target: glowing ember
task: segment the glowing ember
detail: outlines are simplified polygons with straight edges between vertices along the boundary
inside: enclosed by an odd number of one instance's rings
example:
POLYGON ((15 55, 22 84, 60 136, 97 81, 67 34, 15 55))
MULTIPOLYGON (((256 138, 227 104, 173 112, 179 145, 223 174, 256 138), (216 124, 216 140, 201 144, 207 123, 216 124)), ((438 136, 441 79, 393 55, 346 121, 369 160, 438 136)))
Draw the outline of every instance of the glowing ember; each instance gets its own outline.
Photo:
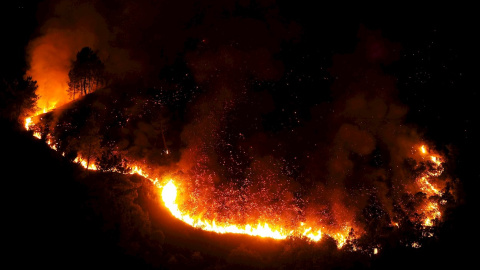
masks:
POLYGON ((57 151, 57 149, 56 145, 52 140, 50 135, 47 135, 48 138, 46 142, 49 147, 54 150, 57 151))
POLYGON ((438 166, 442 165, 441 164, 441 162, 439 158, 434 156, 431 156, 431 160, 438 166))
POLYGON ((288 234, 282 230, 278 230, 272 229, 270 225, 266 223, 254 225, 253 226, 248 224, 244 226, 238 226, 233 224, 217 225, 215 220, 210 221, 193 218, 190 215, 182 213, 176 203, 177 193, 177 188, 172 179, 163 187, 162 194, 162 198, 165 205, 174 216, 191 226, 203 229, 203 230, 221 233, 225 233, 246 234, 254 236, 268 237, 276 239, 283 239, 287 238, 288 234))
MULTIPOLYGON (((438 176, 444 171, 440 164, 442 163, 439 158, 432 155, 430 158, 436 165, 436 171, 428 173, 422 176, 418 180, 418 184, 420 185, 420 189, 424 192, 429 196, 442 196, 443 192, 430 183, 429 178, 438 176)), ((425 217, 423 221, 423 226, 429 227, 434 225, 433 221, 441 218, 441 213, 439 209, 439 204, 436 202, 430 202, 424 209, 424 213, 425 217)), ((420 149, 421 149, 422 153, 428 152, 423 144, 420 149)))
MULTIPOLYGON (((219 233, 233 233, 246 234, 254 236, 268 237, 276 239, 284 239, 288 237, 304 237, 312 241, 318 242, 322 239, 322 229, 307 226, 302 221, 297 228, 289 229, 279 226, 275 226, 266 222, 261 222, 253 225, 249 224, 243 225, 228 224, 219 223, 215 220, 208 220, 193 216, 186 210, 182 211, 177 203, 178 189, 173 180, 170 179, 167 184, 163 187, 162 194, 162 198, 165 205, 175 217, 190 225, 207 231, 211 231, 219 233)), ((442 217, 437 203, 433 202, 428 204, 424 211, 425 218, 423 222, 423 226, 433 226, 433 221, 442 217)), ((350 227, 345 226, 342 231, 329 233, 323 231, 323 234, 327 235, 336 241, 338 248, 342 248, 347 243, 350 227)), ((443 193, 432 185, 429 181, 430 176, 428 174, 419 178, 418 182, 420 186, 421 190, 425 191, 429 196, 436 195, 441 196, 443 193)), ((145 176, 146 175, 139 167, 134 167, 133 171, 145 176)), ((372 252, 377 255, 379 250, 377 246, 372 252)), ((425 146, 421 146, 421 151, 427 153, 425 146)), ((393 222, 394 226, 399 227, 399 223, 393 222)), ((437 166, 441 166, 440 162, 437 166)))
POLYGON ((411 245, 411 247, 416 248, 420 248, 421 246, 422 245, 417 242, 413 242, 411 245))
MULTIPOLYGON (((288 237, 303 237, 311 241, 318 242, 321 240, 323 235, 327 235, 336 241, 338 248, 342 248, 347 243, 349 234, 351 227, 347 226, 343 226, 343 230, 330 232, 324 230, 313 226, 307 226, 304 222, 300 222, 297 227, 283 227, 264 221, 260 221, 254 224, 233 224, 213 219, 209 219, 194 215, 187 209, 179 206, 177 201, 179 193, 178 188, 173 180, 169 179, 163 186, 157 178, 151 179, 145 169, 138 165, 130 166, 130 174, 137 174, 146 178, 151 181, 154 185, 162 190, 161 194, 165 207, 170 211, 173 216, 191 226, 197 228, 204 230, 223 234, 225 233, 244 234, 253 236, 266 237, 277 239, 285 239, 288 237)), ((438 203, 434 202, 430 202, 424 209, 424 218, 422 226, 429 227, 434 225, 434 220, 440 219, 441 215, 438 203)), ((417 180, 421 190, 430 196, 436 195, 441 196, 443 193, 430 182, 430 178, 438 175, 437 171, 420 177, 417 180)), ((89 170, 99 170, 92 160, 87 160, 78 154, 74 162, 89 170)), ((46 142, 53 150, 57 149, 52 137, 48 133, 46 142)), ((442 170, 440 159, 434 156, 429 157, 436 165, 438 170, 442 170)), ((426 148, 423 144, 419 150, 424 154, 428 153, 426 148)), ((373 254, 378 254, 379 249, 376 246, 373 250, 373 254)), ((34 136, 40 139, 40 133, 35 132, 34 136)), ((398 222, 392 222, 393 226, 399 227, 398 222)), ((31 128, 30 124, 24 127, 31 128)), ((412 244, 412 246, 417 247, 417 245, 412 244)))
MULTIPOLYGON (((134 46, 139 36, 120 29, 122 42, 115 42, 117 27, 105 26, 102 9, 85 23, 57 18, 41 29, 28 47, 29 75, 38 85, 19 121, 28 133, 45 142, 50 148, 74 163, 75 171, 86 169, 90 178, 113 177, 115 191, 143 188, 120 202, 149 203, 153 194, 162 213, 186 230, 190 228, 221 234, 238 234, 296 241, 288 254, 297 254, 297 244, 324 245, 327 251, 333 242, 338 249, 359 251, 371 256, 388 251, 396 240, 403 246, 418 247, 438 229, 457 196, 455 179, 443 174, 447 156, 441 153, 448 148, 423 139, 424 130, 417 129, 413 118, 424 124, 435 110, 425 110, 426 103, 438 100, 410 98, 419 88, 406 89, 417 82, 410 69, 403 76, 395 65, 393 74, 388 66, 402 57, 401 45, 381 37, 379 32, 361 28, 357 36, 358 46, 338 55, 341 49, 319 54, 324 60, 319 74, 317 61, 290 61, 292 57, 311 54, 293 50, 287 54, 279 52, 303 35, 303 23, 284 21, 276 24, 271 34, 271 15, 264 25, 262 19, 237 17, 233 23, 222 17, 228 28, 216 32, 228 32, 246 21, 254 33, 238 36, 233 45, 229 34, 226 43, 200 25, 188 28, 187 34, 180 33, 172 46, 162 43, 169 40, 160 38, 160 46, 134 46), (156 47, 156 53, 136 50, 156 47), (419 108, 407 108, 412 103, 419 108)), ((241 10, 249 13, 255 5, 242 5, 241 10)), ((261 8, 269 13, 279 11, 269 6, 261 8)), ((183 27, 188 18, 183 16, 178 21, 183 27)), ((80 18, 91 10, 80 9, 80 18)), ((144 210, 136 222, 144 220, 144 210)), ((172 260, 181 258, 172 253, 172 260)), ((294 45, 292 49, 306 47, 294 45)))
MULTIPOLYGON (((304 238, 317 243, 327 236, 335 240, 338 248, 344 247, 348 242, 356 237, 350 235, 353 227, 345 223, 339 225, 337 229, 327 228, 310 221, 300 222, 296 225, 289 225, 281 220, 272 220, 264 218, 258 218, 252 223, 238 223, 219 218, 206 217, 202 211, 198 212, 186 203, 187 197, 183 198, 183 194, 188 194, 188 189, 182 189, 185 183, 181 181, 176 182, 172 179, 162 180, 151 177, 143 165, 133 164, 128 164, 128 173, 140 175, 151 181, 153 185, 161 190, 161 196, 164 204, 174 217, 193 227, 212 232, 223 234, 228 233, 241 234, 278 239, 285 239, 289 237, 304 238)), ((443 192, 442 188, 437 186, 435 179, 443 172, 442 159, 437 155, 432 155, 433 151, 429 151, 424 144, 418 148, 422 156, 423 162, 430 161, 434 164, 431 168, 423 172, 416 180, 419 189, 429 197, 442 196, 443 192)), ((442 215, 438 202, 431 200, 421 208, 422 224, 425 228, 435 225, 442 215)), ((95 163, 96 158, 85 159, 79 152, 74 162, 89 170, 99 170, 95 163)), ((46 142, 53 150, 57 150, 57 144, 52 135, 46 134, 46 142)), ((31 116, 25 120, 25 129, 32 130, 34 125, 31 116)), ((370 254, 378 254, 380 248, 377 244, 375 247, 370 247, 370 254)), ((390 221, 393 227, 401 227, 398 222, 390 221)), ((40 139, 41 133, 36 130, 33 135, 40 139)), ((123 173, 114 168, 108 171, 123 173)), ((420 247, 415 241, 412 247, 420 247)), ((357 250, 357 246, 352 245, 353 250, 357 250)), ((164 153, 169 154, 168 149, 164 153)))
POLYGON ((426 216, 427 216, 424 221, 424 226, 433 226, 433 220, 438 219, 441 217, 441 213, 440 211, 437 203, 429 203, 425 210, 426 216))
MULTIPOLYGON (((233 224, 223 224, 218 223, 214 220, 207 220, 194 217, 181 211, 176 201, 178 192, 173 180, 170 179, 167 184, 163 187, 162 194, 162 198, 165 205, 175 217, 193 227, 201 228, 206 231, 210 231, 218 233, 226 233, 245 234, 253 236, 267 237, 275 239, 285 239, 288 237, 304 237, 312 241, 317 242, 322 239, 322 231, 319 229, 312 229, 312 227, 305 228, 305 224, 301 223, 297 228, 290 230, 264 222, 260 222, 256 224, 237 225, 233 224)), ((347 240, 347 234, 341 232, 333 234, 326 234, 335 239, 339 248, 343 247, 347 240)), ((349 230, 347 227, 346 229, 347 233, 349 230)))
POLYGON ((436 188, 428 181, 426 176, 424 176, 419 179, 419 181, 420 187, 422 191, 424 191, 430 195, 434 195, 435 194, 441 196, 443 193, 436 188))

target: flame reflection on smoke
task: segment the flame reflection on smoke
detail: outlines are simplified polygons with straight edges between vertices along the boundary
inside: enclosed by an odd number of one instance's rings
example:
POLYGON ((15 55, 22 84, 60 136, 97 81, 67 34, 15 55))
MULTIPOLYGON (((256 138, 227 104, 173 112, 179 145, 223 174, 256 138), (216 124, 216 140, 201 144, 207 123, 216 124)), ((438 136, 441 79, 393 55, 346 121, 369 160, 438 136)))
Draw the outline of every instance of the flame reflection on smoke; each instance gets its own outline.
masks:
MULTIPOLYGON (((136 165, 129 165, 130 170, 129 173, 139 175, 151 181, 161 192, 161 197, 165 206, 174 217, 193 227, 208 231, 224 234, 225 233, 244 234, 253 236, 266 237, 277 239, 285 239, 289 237, 295 237, 304 238, 314 242, 318 242, 322 240, 324 234, 335 240, 338 248, 342 248, 351 237, 349 234, 352 228, 349 226, 343 226, 340 230, 332 231, 327 231, 320 227, 313 226, 304 222, 300 222, 296 226, 284 227, 273 222, 269 222, 266 220, 260 220, 254 224, 234 224, 220 220, 203 218, 194 214, 184 205, 179 202, 180 196, 184 191, 180 192, 180 187, 177 182, 170 178, 161 180, 157 178, 152 178, 142 166, 136 165)), ((426 156, 428 160, 432 161, 434 165, 433 171, 428 171, 420 176, 416 181, 422 191, 429 196, 442 196, 443 192, 431 183, 433 178, 439 176, 443 171, 441 159, 437 155, 433 155, 426 156)), ((440 219, 442 215, 438 202, 431 201, 422 208, 423 216, 422 225, 427 228, 435 225, 435 221, 440 219)), ((75 158, 74 162, 89 170, 99 170, 94 161, 94 159, 88 160, 79 155, 75 158)), ((56 144, 52 135, 46 134, 46 142, 53 150, 57 150, 56 144)), ((426 155, 431 152, 422 144, 418 149, 422 155, 426 155)), ((32 127, 30 117, 25 127, 28 131, 32 127)), ((372 254, 377 254, 379 250, 378 246, 371 250, 372 254)), ((34 133, 34 137, 41 138, 39 131, 34 133)), ((399 222, 392 222, 393 226, 400 227, 399 222)), ((416 241, 411 247, 419 247, 416 241)))

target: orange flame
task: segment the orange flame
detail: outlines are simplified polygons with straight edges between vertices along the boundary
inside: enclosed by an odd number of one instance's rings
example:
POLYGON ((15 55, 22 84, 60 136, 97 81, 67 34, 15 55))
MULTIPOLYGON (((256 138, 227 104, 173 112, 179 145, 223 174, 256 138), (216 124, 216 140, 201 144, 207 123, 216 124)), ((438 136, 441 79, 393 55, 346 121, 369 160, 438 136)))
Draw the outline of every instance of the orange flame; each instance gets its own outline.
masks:
POLYGON ((80 164, 83 167, 88 170, 98 170, 97 166, 92 162, 89 162, 85 159, 80 156, 77 156, 73 162, 76 163, 80 164))
MULTIPOLYGON (((188 209, 183 209, 178 203, 179 188, 176 184, 173 179, 165 179, 161 182, 156 178, 151 178, 145 169, 138 165, 133 165, 129 174, 137 174, 144 177, 152 182, 154 186, 161 190, 161 197, 165 206, 171 213, 176 218, 193 227, 222 234, 230 233, 272 238, 281 240, 291 237, 305 238, 314 242, 320 242, 324 234, 335 240, 338 248, 342 248, 350 238, 349 234, 351 230, 351 226, 343 226, 340 230, 334 231, 330 231, 301 222, 295 227, 286 228, 276 224, 260 220, 253 224, 233 224, 226 222, 213 219, 211 220, 196 216, 191 214, 188 209)), ((433 172, 427 172, 416 180, 421 190, 429 196, 439 196, 443 195, 442 191, 431 183, 431 178, 440 175, 443 170, 442 166, 442 161, 438 156, 430 155, 429 158, 436 165, 433 172)), ((439 203, 435 202, 429 202, 423 209, 423 226, 429 227, 434 225, 434 221, 440 219, 442 214, 439 207, 439 203)), ((99 170, 93 162, 89 162, 80 155, 73 161, 88 170, 99 170)), ((51 135, 47 134, 47 143, 52 149, 57 150, 56 146, 51 135)), ((25 128, 30 131, 32 124, 32 118, 30 117, 25 120, 25 128)), ((419 149, 423 156, 430 152, 423 144, 419 149)), ((378 245, 370 251, 374 254, 378 254, 380 248, 378 245)), ((35 131, 34 136, 41 139, 40 133, 35 131)), ((414 243, 411 247, 419 247, 419 244, 414 243)), ((393 222, 394 226, 399 227, 399 223, 393 222)), ((352 247, 356 250, 356 245, 352 247)))
POLYGON ((34 132, 33 136, 39 139, 41 139, 41 136, 40 132, 34 132))
MULTIPOLYGON (((443 172, 443 168, 441 166, 442 162, 441 159, 431 154, 430 160, 434 162, 436 165, 437 170, 432 173, 429 172, 423 176, 419 177, 418 182, 420 189, 424 192, 429 196, 442 196, 443 192, 436 187, 429 181, 431 177, 439 176, 443 172)), ((434 225, 433 221, 436 219, 440 219, 441 215, 439 208, 439 204, 436 202, 429 202, 427 206, 424 209, 424 215, 425 217, 423 221, 423 226, 429 227, 434 225)), ((420 148, 421 152, 425 154, 428 152, 423 144, 420 148)))
POLYGON ((259 223, 253 226, 251 225, 239 226, 232 224, 226 224, 222 226, 217 225, 215 220, 209 221, 193 218, 190 215, 182 213, 176 203, 177 193, 177 188, 172 179, 163 187, 162 194, 162 198, 165 205, 172 214, 172 215, 193 227, 197 227, 207 231, 211 231, 219 233, 227 233, 246 234, 254 236, 268 237, 276 239, 287 239, 288 233, 280 229, 280 230, 273 229, 268 223, 259 223))
POLYGON ((44 106, 43 109, 40 109, 36 111, 33 115, 25 118, 24 127, 28 132, 35 123, 34 120, 34 117, 51 111, 56 108, 56 106, 57 102, 53 102, 50 106, 44 106))
MULTIPOLYGON (((162 200, 173 216, 189 225, 206 231, 210 231, 223 234, 225 233, 244 234, 253 236, 266 237, 277 239, 285 239, 288 237, 304 237, 315 242, 319 242, 322 238, 322 230, 318 228, 313 229, 311 226, 307 227, 302 221, 297 228, 289 230, 276 225, 265 222, 259 222, 255 224, 237 225, 239 224, 219 224, 214 220, 207 220, 195 217, 193 217, 181 210, 176 202, 178 194, 178 189, 173 180, 171 178, 162 188, 162 200)), ((345 227, 343 231, 330 234, 324 233, 337 241, 337 248, 342 248, 347 241, 350 228, 345 227)))
POLYGON ((31 117, 27 117, 25 120, 25 125, 24 125, 26 130, 28 131, 29 130, 31 125, 32 125, 32 119, 31 117))

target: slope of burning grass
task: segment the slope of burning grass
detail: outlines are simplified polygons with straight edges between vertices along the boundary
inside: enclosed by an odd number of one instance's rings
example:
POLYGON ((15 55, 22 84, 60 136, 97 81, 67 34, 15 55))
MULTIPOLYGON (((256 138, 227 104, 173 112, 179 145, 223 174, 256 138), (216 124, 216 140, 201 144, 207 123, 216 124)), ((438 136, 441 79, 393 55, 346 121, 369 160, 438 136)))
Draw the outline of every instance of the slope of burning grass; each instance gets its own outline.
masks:
MULTIPOLYGON (((171 175, 182 188, 181 206, 184 212, 170 207, 177 217, 194 227, 199 227, 209 231, 245 233, 284 239, 288 237, 305 237, 317 242, 325 236, 336 241, 338 247, 370 254, 376 254, 388 234, 403 232, 405 237, 399 243, 414 247, 422 246, 416 241, 433 236, 446 202, 452 202, 450 197, 451 180, 443 175, 442 158, 434 151, 416 143, 417 135, 409 135, 409 129, 403 130, 404 142, 394 136, 384 135, 395 143, 408 148, 389 150, 403 156, 393 156, 384 149, 378 148, 378 156, 390 156, 392 164, 398 164, 393 172, 388 173, 389 165, 382 165, 385 161, 375 161, 374 136, 352 124, 340 124, 334 147, 342 156, 339 164, 338 157, 327 163, 328 173, 333 177, 338 177, 344 183, 316 183, 311 191, 300 185, 301 179, 296 179, 281 170, 275 158, 271 156, 251 157, 246 168, 232 168, 214 163, 208 160, 229 158, 216 150, 206 156, 195 142, 183 149, 185 129, 185 119, 175 116, 175 110, 168 109, 168 98, 153 90, 125 91, 118 87, 107 89, 102 89, 79 100, 38 117, 32 131, 67 159, 88 169, 122 173, 135 173, 145 176, 160 188, 166 183, 165 175, 171 175), (235 171, 248 177, 243 184, 235 179, 223 179, 216 175, 227 170, 235 171), (361 147, 352 135, 370 143, 361 147), (311 201, 310 206, 301 207, 303 201, 311 201), (351 175, 345 174, 346 169, 351 175)), ((204 129, 205 125, 197 128, 204 129)))
POLYGON ((5 224, 9 233, 5 240, 11 246, 9 258, 18 266, 51 265, 61 267, 78 266, 119 268, 130 267, 138 269, 154 267, 166 267, 175 269, 223 267, 234 268, 253 268, 262 267, 298 269, 312 268, 320 266, 324 269, 377 268, 408 267, 414 269, 428 267, 440 269, 446 265, 469 265, 468 247, 465 243, 468 230, 455 230, 461 222, 469 217, 468 208, 445 214, 447 221, 452 220, 447 228, 437 231, 438 238, 429 238, 422 249, 408 248, 398 242, 408 230, 398 231, 385 239, 380 253, 373 260, 366 254, 339 251, 333 241, 326 239, 317 244, 297 239, 283 241, 238 235, 220 235, 192 228, 173 218, 167 209, 162 207, 160 193, 150 182, 139 176, 104 172, 86 171, 79 166, 66 161, 60 154, 23 132, 6 129, 2 138, 10 143, 1 154, 8 157, 3 165, 16 173, 13 178, 4 178, 4 189, 9 191, 2 199, 6 213, 5 224))
POLYGON ((178 151, 172 154, 169 148, 180 149, 181 118, 173 114, 168 109, 168 104, 161 103, 159 99, 164 100, 164 96, 159 97, 159 91, 144 90, 132 91, 130 85, 116 85, 111 88, 99 90, 80 99, 33 118, 34 125, 31 126, 39 137, 46 138, 50 135, 54 140, 59 152, 64 152, 68 159, 74 159, 79 154, 85 159, 91 159, 91 164, 100 163, 104 161, 101 165, 103 169, 108 170, 121 165, 122 159, 128 153, 131 159, 157 164, 167 164, 178 159, 178 151))
POLYGON ((166 208, 161 206, 159 192, 149 181, 137 175, 124 175, 116 173, 86 171, 78 165, 69 162, 57 152, 52 150, 40 141, 23 132, 10 133, 8 129, 5 138, 11 145, 2 154, 10 157, 4 165, 17 173, 15 177, 6 182, 5 189, 10 191, 8 196, 3 197, 4 205, 14 205, 7 208, 7 227, 11 230, 6 242, 13 244, 11 251, 18 266, 47 265, 61 267, 78 266, 123 268, 129 266, 136 269, 150 267, 188 268, 223 267, 231 265, 256 267, 266 265, 278 265, 295 262, 295 253, 302 249, 310 250, 310 254, 321 251, 326 261, 329 254, 338 252, 333 242, 327 245, 312 245, 306 242, 291 241, 280 243, 274 240, 237 235, 219 235, 192 228, 173 218, 166 208), (283 260, 278 262, 278 255, 288 256, 283 260), (21 260, 26 256, 30 260, 21 260))
MULTIPOLYGON (((367 31, 360 33, 363 41, 353 54, 340 55, 330 71, 344 79, 333 82, 332 89, 333 103, 325 102, 312 107, 310 120, 304 119, 289 127, 280 127, 285 122, 265 124, 274 109, 262 105, 275 98, 266 92, 245 91, 235 85, 225 88, 212 82, 196 81, 207 90, 196 99, 191 97, 198 87, 182 88, 182 83, 158 88, 144 89, 117 85, 96 92, 64 108, 58 108, 33 120, 32 132, 68 159, 88 169, 128 174, 134 173, 144 176, 162 191, 163 201, 175 217, 194 227, 219 233, 239 233, 280 239, 307 238, 315 242, 334 241, 339 249, 377 255, 388 243, 388 235, 399 236, 398 244, 415 248, 434 236, 445 210, 455 202, 451 191, 455 185, 450 175, 443 174, 445 158, 441 151, 425 140, 415 127, 403 123, 407 108, 395 99, 395 79, 382 71, 382 63, 387 64, 398 55, 372 55, 369 48, 377 43, 396 52, 396 45, 367 31), (347 61, 356 72, 343 69, 347 61), (375 91, 378 87, 377 82, 382 86, 383 92, 375 91)), ((231 81, 243 81, 242 77, 232 76, 231 81)), ((192 73, 202 72, 193 65, 192 73)), ((209 60, 200 57, 199 64, 209 60)), ((222 65, 224 59, 215 59, 222 65)))

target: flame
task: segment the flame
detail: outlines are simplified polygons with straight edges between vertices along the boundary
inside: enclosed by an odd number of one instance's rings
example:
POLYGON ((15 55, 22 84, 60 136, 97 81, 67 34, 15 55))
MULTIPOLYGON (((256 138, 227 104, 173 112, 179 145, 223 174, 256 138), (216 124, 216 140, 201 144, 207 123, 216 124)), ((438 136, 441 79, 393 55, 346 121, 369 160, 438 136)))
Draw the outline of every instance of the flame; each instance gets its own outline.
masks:
POLYGON ((444 194, 436 188, 427 180, 427 176, 422 176, 419 181, 420 187, 421 190, 426 192, 427 194, 431 196, 434 195, 438 195, 440 196, 444 194))
POLYGON ((46 113, 50 111, 51 111, 56 108, 57 102, 55 101, 53 102, 48 102, 43 106, 43 110, 39 113, 37 112, 38 114, 37 115, 42 113, 46 113))
POLYGON ((417 242, 413 242, 411 245, 412 248, 420 248, 421 246, 421 244, 417 242))
MULTIPOLYGON (((137 174, 151 181, 155 187, 161 190, 161 197, 165 206, 174 217, 193 227, 212 232, 223 234, 227 233, 240 234, 262 237, 266 237, 280 240, 292 237, 304 238, 314 242, 322 241, 324 234, 335 240, 338 248, 340 249, 351 239, 350 232, 353 228, 344 224, 339 230, 330 230, 310 224, 307 222, 300 222, 297 226, 283 227, 277 223, 260 220, 252 224, 233 224, 225 221, 212 219, 203 218, 201 215, 195 214, 185 206, 181 205, 181 186, 171 178, 164 177, 164 181, 157 178, 152 178, 143 166, 136 164, 127 166, 130 168, 130 174, 137 174)), ((422 154, 436 165, 430 170, 418 177, 417 182, 421 190, 429 196, 443 196, 443 191, 432 183, 432 177, 438 176, 443 172, 442 159, 435 155, 427 155, 431 153, 424 144, 418 148, 422 154)), ((422 226, 427 227, 434 226, 436 220, 440 219, 442 214, 438 202, 430 201, 423 208, 423 215, 422 226)), ((93 161, 89 161, 80 155, 73 161, 88 170, 99 170, 93 161)), ((46 142, 53 150, 57 150, 57 145, 51 135, 47 133, 46 138, 46 142)), ((34 124, 31 116, 25 119, 25 130, 31 130, 34 124)), ((369 250, 374 254, 378 254, 380 248, 377 244, 374 248, 369 250)), ((37 138, 41 138, 41 134, 37 131, 32 134, 37 138)), ((411 247, 417 248, 421 245, 414 242, 411 247)), ((399 223, 391 221, 393 226, 400 227, 399 223)), ((54 104, 48 111, 56 107, 54 104)), ((357 248, 354 244, 352 249, 356 250, 357 248)), ((119 172, 113 169, 112 172, 119 172)))
POLYGON ((441 217, 441 212, 440 212, 438 203, 432 202, 430 202, 427 206, 425 210, 425 213, 426 217, 424 220, 423 225, 429 227, 434 225, 433 222, 433 220, 438 219, 441 217))
POLYGON ((145 171, 145 170, 140 167, 141 166, 136 165, 132 167, 131 168, 131 174, 137 174, 144 177, 145 178, 149 179, 150 180, 149 176, 145 171))
POLYGON ((34 117, 51 111, 55 109, 57 104, 57 102, 52 102, 50 106, 46 106, 46 105, 41 109, 37 110, 32 116, 26 117, 24 122, 24 126, 27 131, 31 130, 32 126, 35 124, 34 119, 34 117))
POLYGON ((281 229, 273 229, 272 226, 267 223, 259 223, 253 226, 248 224, 244 226, 238 226, 233 224, 217 225, 215 220, 211 221, 204 220, 193 218, 189 215, 181 212, 176 202, 177 196, 177 188, 172 179, 163 187, 162 194, 162 199, 165 205, 172 214, 172 215, 193 227, 201 228, 206 231, 210 231, 224 234, 225 233, 245 234, 254 236, 269 237, 275 239, 287 239, 288 233, 281 229))
POLYGON ((307 230, 306 228, 302 235, 312 240, 313 241, 317 242, 321 240, 322 235, 321 230, 318 230, 316 233, 310 232, 312 229, 312 227, 309 227, 307 230))
MULTIPOLYGON (((285 239, 289 237, 303 237, 311 241, 318 242, 322 239, 322 230, 318 228, 314 229, 310 226, 306 227, 305 223, 301 222, 298 227, 292 230, 265 222, 259 222, 255 224, 247 224, 243 225, 223 223, 219 223, 215 220, 208 220, 194 217, 180 210, 179 206, 176 201, 178 196, 178 189, 173 180, 171 178, 162 188, 162 192, 161 194, 164 204, 174 217, 193 227, 199 228, 203 230, 224 234, 225 233, 244 234, 253 236, 266 237, 276 239, 285 239)), ((324 233, 337 241, 337 247, 342 248, 347 241, 350 228, 345 226, 343 231, 330 234, 324 233)))
POLYGON ((438 166, 440 166, 442 162, 441 161, 438 157, 432 156, 431 157, 432 162, 433 162, 438 166))
POLYGON ((57 151, 57 148, 56 143, 54 143, 52 139, 50 134, 48 134, 47 137, 48 138, 46 142, 49 147, 54 150, 57 151))
POLYGON ((79 164, 83 167, 88 170, 98 170, 97 166, 91 161, 89 162, 85 159, 80 156, 77 156, 73 162, 79 164))
POLYGON ((346 232, 340 233, 342 232, 339 232, 332 235, 331 236, 332 238, 336 240, 338 248, 342 248, 344 246, 348 239, 347 236, 348 234, 344 233, 346 232))
POLYGON ((24 125, 26 130, 28 131, 30 129, 30 125, 32 125, 32 119, 31 117, 27 117, 25 120, 25 125, 24 125))
POLYGON ((40 132, 34 132, 33 136, 39 139, 41 139, 41 136, 40 132))
MULTIPOLYGON (((430 154, 429 158, 437 166, 433 172, 428 172, 424 175, 418 178, 418 183, 422 191, 426 193, 429 197, 434 196, 442 196, 443 192, 436 187, 429 181, 431 177, 435 177, 440 175, 443 171, 443 168, 441 166, 442 162, 440 158, 430 154)), ((441 212, 439 208, 439 203, 435 202, 429 202, 424 209, 424 215, 425 217, 422 224, 427 227, 430 227, 434 225, 434 220, 441 218, 441 212)), ((427 150, 423 144, 420 148, 423 154, 427 154, 427 150)))

